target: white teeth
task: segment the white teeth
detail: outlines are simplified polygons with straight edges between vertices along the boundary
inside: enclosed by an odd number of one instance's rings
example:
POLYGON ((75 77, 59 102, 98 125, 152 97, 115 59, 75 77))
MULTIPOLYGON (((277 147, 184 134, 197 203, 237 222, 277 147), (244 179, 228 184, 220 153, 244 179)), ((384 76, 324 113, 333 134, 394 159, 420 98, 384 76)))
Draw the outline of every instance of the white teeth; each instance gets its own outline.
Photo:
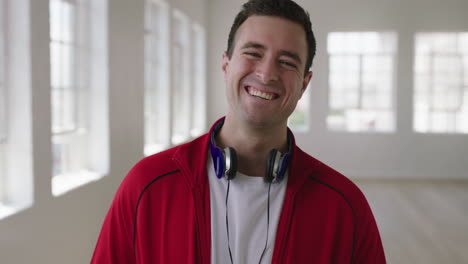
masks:
POLYGON ((273 99, 273 95, 263 92, 254 89, 250 87, 248 87, 248 93, 253 96, 254 96, 267 100, 271 100, 273 99))

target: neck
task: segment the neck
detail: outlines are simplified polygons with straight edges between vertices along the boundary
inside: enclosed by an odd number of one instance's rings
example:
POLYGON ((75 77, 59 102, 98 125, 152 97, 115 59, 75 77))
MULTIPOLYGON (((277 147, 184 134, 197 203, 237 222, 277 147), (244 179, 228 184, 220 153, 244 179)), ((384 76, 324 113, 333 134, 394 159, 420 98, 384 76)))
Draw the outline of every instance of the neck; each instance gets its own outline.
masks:
POLYGON ((239 122, 234 118, 227 116, 220 132, 216 138, 217 145, 223 148, 228 147, 232 147, 237 151, 238 166, 237 170, 242 173, 251 176, 264 176, 265 174, 267 157, 272 149, 278 149, 283 153, 287 153, 287 128, 286 124, 280 125, 275 127, 269 126, 254 126, 243 122, 239 122))

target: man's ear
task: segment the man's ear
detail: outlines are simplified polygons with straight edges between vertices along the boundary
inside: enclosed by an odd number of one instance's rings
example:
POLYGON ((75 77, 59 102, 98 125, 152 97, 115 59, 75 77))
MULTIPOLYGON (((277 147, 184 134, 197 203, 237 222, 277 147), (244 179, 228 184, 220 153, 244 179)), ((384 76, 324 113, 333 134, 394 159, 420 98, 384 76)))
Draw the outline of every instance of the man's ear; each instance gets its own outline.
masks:
POLYGON ((222 70, 224 74, 225 79, 226 77, 228 68, 230 59, 229 58, 229 57, 226 51, 224 53, 223 51, 222 58, 222 70))
POLYGON ((312 71, 309 71, 306 75, 303 80, 302 88, 301 91, 302 91, 301 96, 302 98, 302 95, 306 90, 311 79, 312 79, 313 73, 312 71))

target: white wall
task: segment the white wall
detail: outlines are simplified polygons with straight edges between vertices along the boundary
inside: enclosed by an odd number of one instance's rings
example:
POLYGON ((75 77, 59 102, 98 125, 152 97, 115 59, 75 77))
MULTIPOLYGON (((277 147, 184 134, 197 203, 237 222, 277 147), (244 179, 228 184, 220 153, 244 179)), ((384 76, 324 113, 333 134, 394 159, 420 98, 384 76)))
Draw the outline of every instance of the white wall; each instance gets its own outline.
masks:
MULTIPOLYGON (((321 160, 350 177, 367 178, 407 178, 468 179, 468 135, 452 135, 416 134, 412 132, 412 82, 413 41, 415 32, 428 31, 468 31, 468 2, 461 0, 449 0, 445 1, 431 0, 368 0, 346 1, 342 0, 316 1, 297 0, 297 2, 309 11, 318 45, 313 67, 314 76, 312 80, 310 133, 296 133, 296 140, 305 151, 321 160), (399 41, 398 69, 396 78, 397 92, 397 132, 390 134, 353 134, 327 131, 326 124, 328 93, 328 60, 326 54, 326 40, 328 33, 335 31, 394 31, 398 33, 399 41)), ((208 78, 209 88, 208 123, 214 122, 218 117, 226 113, 226 100, 216 100, 224 97, 224 84, 221 72, 221 54, 226 49, 228 32, 234 18, 244 0, 211 0, 209 7, 209 28, 208 52, 209 74, 208 78)))
MULTIPOLYGON (((31 29, 31 66, 32 78, 33 146, 34 202, 32 207, 0 221, 0 263, 5 264, 37 263, 58 264, 89 263, 102 222, 116 189, 131 166, 143 157, 143 62, 143 43, 144 4, 143 0, 109 0, 108 18, 109 22, 109 75, 110 151, 111 155, 109 175, 97 182, 86 185, 59 197, 53 197, 51 193, 51 174, 50 104, 49 71, 48 67, 49 45, 48 22, 48 0, 30 0, 31 29)), ((206 25, 205 0, 174 0, 169 1, 173 7, 178 7, 190 17, 202 25, 206 25)))
MULTIPOLYGON (((409 177, 468 178, 468 167, 462 162, 468 159, 468 136, 428 135, 416 135, 411 132, 412 72, 412 36, 415 31, 446 30, 468 30, 468 18, 464 14, 468 7, 468 2, 464 0, 434 0, 326 1, 302 1, 303 5, 310 11, 319 45, 314 67, 311 123, 313 127, 310 133, 296 135, 298 142, 308 152, 350 176, 379 177, 386 176, 409 177), (400 37, 400 47, 398 79, 398 132, 390 135, 373 135, 330 133, 325 128, 325 117, 327 110, 327 60, 325 52, 325 40, 328 32, 340 30, 382 30, 396 30, 400 37)), ((89 263, 102 222, 112 198, 120 182, 132 165, 142 157, 143 147, 143 46, 143 0, 109 0, 109 54, 110 150, 111 156, 110 173, 100 181, 86 185, 59 197, 52 197, 50 182, 51 174, 50 107, 47 103, 50 99, 48 60, 48 19, 45 15, 48 7, 48 0, 30 0, 32 60, 31 61, 33 104, 33 151, 34 203, 32 207, 0 221, 0 264, 35 263, 60 264, 89 263)), ((209 124, 226 112, 224 85, 220 69, 222 52, 226 47, 227 34, 233 19, 243 1, 237 0, 172 0, 171 3, 200 23, 207 26, 209 75, 208 80, 208 118, 209 124)))

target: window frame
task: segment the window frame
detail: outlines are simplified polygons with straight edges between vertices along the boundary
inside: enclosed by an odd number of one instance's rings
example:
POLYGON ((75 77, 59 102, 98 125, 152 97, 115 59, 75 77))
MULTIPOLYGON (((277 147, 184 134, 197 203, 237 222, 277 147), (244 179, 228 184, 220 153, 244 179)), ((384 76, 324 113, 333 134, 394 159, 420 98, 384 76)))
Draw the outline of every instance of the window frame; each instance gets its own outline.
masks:
POLYGON ((468 43, 468 32, 423 32, 415 34, 414 56, 415 56, 413 69, 414 79, 413 120, 413 130, 417 133, 468 134, 468 126, 463 127, 463 122, 457 121, 464 111, 468 112, 468 103, 466 102, 468 95, 468 70, 464 66, 464 60, 468 60, 468 51, 463 52, 460 44, 460 40, 464 34, 468 43), (454 58, 459 67, 455 67, 458 72, 438 72, 436 69, 437 65, 436 60, 454 58), (445 36, 455 38, 453 50, 438 51, 435 45, 438 37, 445 36), (441 86, 440 81, 442 79, 447 80, 446 76, 451 75, 458 76, 458 81, 455 85, 444 83, 444 90, 439 90, 435 87, 441 86), (447 94, 451 93, 453 98, 459 98, 456 108, 447 106, 447 94), (445 128, 438 127, 435 125, 443 120, 435 121, 438 115, 440 117, 445 116, 444 120, 445 128), (420 60, 427 60, 429 65, 425 70, 420 69, 420 60), (418 50, 419 47, 423 49, 424 41, 426 39, 426 45, 430 46, 429 51, 418 50), (445 94, 444 101, 436 101, 440 94, 445 94), (426 90, 424 83, 424 77, 428 83, 426 90), (437 106, 441 104, 445 104, 445 106, 437 106))
POLYGON ((380 32, 333 32, 329 33, 328 38, 329 78, 329 105, 327 117, 327 125, 328 129, 333 131, 355 133, 394 133, 396 130, 396 86, 396 77, 397 35, 395 32, 382 31, 380 32), (373 76, 365 70, 365 61, 378 58, 389 61, 390 68, 384 78, 389 80, 388 88, 383 90, 382 86, 374 88, 374 99, 382 96, 386 97, 387 107, 379 107, 379 105, 369 106, 365 106, 365 97, 373 93, 366 91, 369 87, 365 81, 366 75, 373 76), (355 74, 351 74, 349 70, 344 71, 348 75, 357 77, 354 89, 334 88, 334 81, 333 76, 340 73, 332 70, 332 60, 339 60, 340 56, 342 58, 348 57, 357 61, 357 70, 355 74), (350 36, 354 33, 357 43, 362 42, 362 38, 366 35, 375 34, 380 38, 388 38, 391 40, 386 45, 373 50, 365 51, 361 45, 352 47, 347 50, 336 51, 332 38, 341 35, 342 39, 350 36), (341 93, 346 89, 348 96, 348 100, 351 96, 356 103, 356 106, 350 106, 349 102, 340 107, 332 106, 336 103, 333 94, 341 93), (389 118, 383 127, 376 126, 377 122, 382 119, 385 114, 389 118), (340 117, 342 124, 338 127, 334 127, 333 121, 340 117), (356 120, 355 126, 350 127, 348 122, 352 119, 351 116, 355 116, 356 120), (341 116, 336 113, 342 113, 341 116))
POLYGON ((54 129, 54 107, 53 88, 56 81, 54 77, 53 49, 54 24, 52 6, 49 7, 51 64, 51 81, 50 85, 51 93, 52 120, 51 124, 52 138, 52 195, 57 196, 99 179, 108 174, 109 168, 108 85, 107 31, 107 0, 49 0, 50 4, 54 3, 63 4, 62 8, 68 4, 72 5, 69 28, 62 29, 65 34, 70 34, 66 40, 73 40, 72 45, 75 55, 75 61, 69 63, 76 63, 70 71, 73 75, 71 85, 76 91, 73 104, 76 110, 72 115, 76 122, 74 126, 64 127, 67 129, 54 129))
POLYGON ((3 0, 0 18, 3 24, 4 55, 4 77, 6 90, 5 101, 5 119, 10 121, 5 129, 7 137, 5 144, 1 144, 0 156, 3 162, 0 178, 0 218, 1 219, 33 205, 33 178, 32 135, 32 93, 31 80, 32 76, 31 69, 31 54, 30 31, 29 2, 25 0, 3 0), (23 19, 14 19, 19 17, 23 19))
MULTIPOLYGON (((77 141, 83 141, 87 136, 87 122, 85 118, 87 108, 84 104, 88 101, 86 98, 89 93, 89 83, 87 83, 89 72, 85 73, 86 66, 89 62, 89 49, 86 44, 89 38, 86 36, 88 27, 86 14, 90 12, 88 1, 80 0, 50 0, 50 9, 49 13, 51 22, 50 24, 51 76, 51 93, 52 115, 52 138, 54 154, 54 160, 61 159, 60 163, 54 163, 53 170, 53 177, 60 176, 70 173, 76 168, 80 167, 84 167, 84 160, 73 165, 70 157, 71 153, 67 151, 68 147, 75 149, 77 148, 84 152, 82 144, 76 144, 77 141), (54 29, 52 3, 71 4, 72 15, 69 22, 71 26, 68 39, 62 35, 58 37, 60 39, 54 39, 54 29), (62 48, 69 48, 73 57, 69 62, 70 80, 70 87, 59 82, 59 87, 55 87, 55 75, 63 76, 62 72, 54 72, 54 57, 54 45, 61 45, 59 52, 63 51, 62 48), (71 126, 61 128, 55 125, 56 121, 54 114, 62 114, 67 109, 61 109, 55 112, 54 104, 67 104, 63 94, 60 101, 54 100, 54 91, 61 90, 72 94, 71 99, 73 103, 72 117, 73 121, 71 126), (64 151, 55 151, 62 147, 64 151)), ((63 57, 59 57, 61 65, 58 65, 60 71, 64 70, 63 62, 67 60, 63 57)), ((62 22, 65 14, 59 12, 58 16, 61 16, 62 22)), ((61 34, 68 28, 60 28, 61 34)), ((63 26, 63 22, 62 24, 57 27, 63 26)))

